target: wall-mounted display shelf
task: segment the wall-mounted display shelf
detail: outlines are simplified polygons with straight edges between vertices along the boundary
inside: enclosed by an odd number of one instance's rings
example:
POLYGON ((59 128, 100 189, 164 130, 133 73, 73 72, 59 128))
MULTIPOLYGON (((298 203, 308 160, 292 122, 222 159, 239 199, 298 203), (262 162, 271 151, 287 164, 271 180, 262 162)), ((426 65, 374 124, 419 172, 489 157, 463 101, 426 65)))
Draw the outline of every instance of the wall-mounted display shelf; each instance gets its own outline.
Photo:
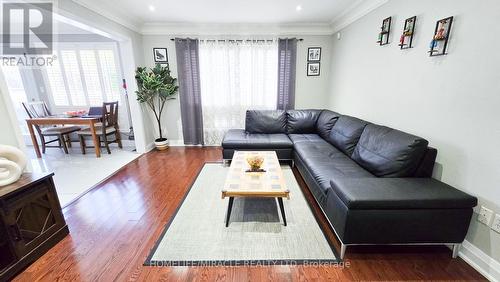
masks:
POLYGON ((412 48, 413 39, 415 30, 416 20, 416 16, 406 19, 405 22, 403 32, 400 38, 400 49, 407 49, 412 48))
POLYGON ((378 42, 380 46, 385 45, 389 44, 389 39, 391 23, 391 18, 393 17, 389 17, 385 19, 384 19, 382 23, 381 30, 378 36, 378 39, 377 44, 378 42))
POLYGON ((428 51, 430 56, 437 56, 446 55, 446 52, 450 35, 451 28, 453 20, 453 16, 451 17, 445 18, 437 21, 436 24, 433 38, 430 44, 430 50, 428 51))

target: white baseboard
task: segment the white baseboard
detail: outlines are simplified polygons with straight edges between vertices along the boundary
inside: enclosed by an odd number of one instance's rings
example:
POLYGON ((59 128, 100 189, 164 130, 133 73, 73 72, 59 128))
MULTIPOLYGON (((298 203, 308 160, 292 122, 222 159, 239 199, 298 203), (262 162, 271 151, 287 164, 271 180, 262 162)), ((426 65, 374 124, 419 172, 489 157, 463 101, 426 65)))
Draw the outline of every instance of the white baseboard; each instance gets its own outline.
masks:
MULTIPOLYGON (((172 147, 201 147, 201 145, 185 145, 183 141, 184 140, 169 140, 169 145, 172 147)), ((222 145, 203 145, 206 147, 217 147, 222 145)))
POLYGON ((155 144, 156 143, 153 142, 149 143, 146 147, 146 153, 149 152, 155 148, 155 144))
POLYGON ((183 140, 169 140, 169 146, 177 147, 180 146, 185 146, 183 140))
POLYGON ((489 280, 496 282, 500 281, 500 263, 495 260, 482 251, 478 248, 466 240, 462 244, 459 253, 459 257, 460 257, 489 280))
MULTIPOLYGON (((188 145, 184 145, 183 140, 170 140, 169 138, 169 146, 174 147, 182 146, 186 146, 188 145)), ((148 152, 149 151, 155 148, 155 146, 154 142, 152 142, 146 146, 148 152)))

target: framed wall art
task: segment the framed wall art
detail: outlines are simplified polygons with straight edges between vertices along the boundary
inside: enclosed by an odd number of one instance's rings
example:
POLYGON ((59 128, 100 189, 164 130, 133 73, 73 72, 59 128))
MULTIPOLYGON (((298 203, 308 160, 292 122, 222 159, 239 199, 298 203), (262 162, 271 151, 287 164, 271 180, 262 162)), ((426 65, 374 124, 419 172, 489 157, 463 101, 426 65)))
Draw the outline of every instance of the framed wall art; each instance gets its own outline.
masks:
POLYGON ((319 76, 320 74, 320 62, 308 62, 307 65, 307 76, 319 76))
POLYGON ((319 62, 321 59, 321 47, 312 47, 308 48, 308 61, 319 62))
POLYGON ((167 64, 168 62, 168 57, 167 48, 153 48, 153 54, 154 62, 156 63, 163 64, 167 64))

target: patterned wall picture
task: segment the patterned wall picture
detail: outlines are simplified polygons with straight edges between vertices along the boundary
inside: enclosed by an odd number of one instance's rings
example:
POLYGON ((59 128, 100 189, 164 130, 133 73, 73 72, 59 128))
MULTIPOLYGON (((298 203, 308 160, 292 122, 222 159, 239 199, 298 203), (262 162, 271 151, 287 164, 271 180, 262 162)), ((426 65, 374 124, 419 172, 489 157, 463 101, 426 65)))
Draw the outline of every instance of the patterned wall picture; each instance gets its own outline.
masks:
POLYGON ((312 48, 308 48, 308 61, 314 61, 319 62, 321 59, 321 47, 310 47, 312 48))
POLYGON ((166 64, 168 63, 168 59, 167 50, 166 48, 153 48, 154 62, 157 63, 162 64, 166 64))
POLYGON ((319 76, 320 74, 320 62, 308 62, 307 65, 307 76, 319 76))

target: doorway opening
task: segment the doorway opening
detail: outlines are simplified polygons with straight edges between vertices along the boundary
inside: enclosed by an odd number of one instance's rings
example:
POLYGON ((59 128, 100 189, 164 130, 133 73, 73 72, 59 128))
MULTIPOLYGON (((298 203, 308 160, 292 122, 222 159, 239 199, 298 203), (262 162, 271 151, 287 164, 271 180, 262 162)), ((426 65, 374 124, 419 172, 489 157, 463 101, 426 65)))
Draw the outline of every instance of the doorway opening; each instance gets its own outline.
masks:
POLYGON ((1 66, 1 70, 9 94, 7 106, 14 108, 15 118, 15 126, 20 129, 21 139, 26 146, 26 151, 33 172, 54 172, 54 179, 60 202, 63 207, 72 203, 92 188, 144 152, 144 146, 137 147, 132 124, 132 119, 125 80, 125 74, 120 46, 122 42, 112 37, 107 37, 93 28, 86 29, 82 23, 72 24, 73 20, 66 20, 58 14, 55 18, 56 31, 53 54, 56 59, 52 65, 32 67, 24 66, 1 66), (112 103, 114 110, 110 110, 108 103, 112 103))

